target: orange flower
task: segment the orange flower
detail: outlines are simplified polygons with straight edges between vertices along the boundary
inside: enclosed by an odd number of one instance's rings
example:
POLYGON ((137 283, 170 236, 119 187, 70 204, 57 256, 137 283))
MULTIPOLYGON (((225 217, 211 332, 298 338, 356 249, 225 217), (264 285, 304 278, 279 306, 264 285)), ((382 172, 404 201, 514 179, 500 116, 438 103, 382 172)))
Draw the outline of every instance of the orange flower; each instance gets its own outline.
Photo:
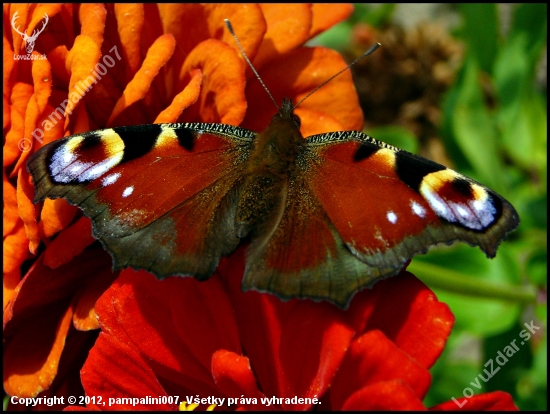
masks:
MULTIPOLYGON (((111 126, 167 122, 219 122, 246 127, 258 131, 266 127, 275 109, 236 48, 234 40, 224 27, 223 18, 230 19, 245 50, 278 102, 288 96, 296 102, 346 64, 337 53, 328 49, 301 47, 304 42, 348 16, 352 10, 350 5, 285 5, 107 4, 4 4, 4 27, 4 317, 5 351, 4 386, 7 394, 29 397, 46 390, 51 396, 83 393, 79 386, 74 389, 75 378, 96 335, 90 331, 99 327, 93 309, 96 300, 117 276, 109 270, 111 260, 90 235, 90 223, 78 210, 60 198, 33 205, 34 189, 25 166, 28 159, 39 147, 64 136, 111 126), (32 41, 35 49, 28 54, 32 41)), ((307 100, 295 112, 302 118, 302 131, 305 136, 331 130, 360 129, 362 117, 350 74, 345 72, 307 100)))

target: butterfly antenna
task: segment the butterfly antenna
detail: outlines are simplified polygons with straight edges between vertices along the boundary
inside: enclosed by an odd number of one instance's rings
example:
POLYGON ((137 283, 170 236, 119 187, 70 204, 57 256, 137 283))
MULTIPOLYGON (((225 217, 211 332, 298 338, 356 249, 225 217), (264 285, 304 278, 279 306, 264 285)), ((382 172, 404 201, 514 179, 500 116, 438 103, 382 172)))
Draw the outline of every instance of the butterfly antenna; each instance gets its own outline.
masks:
POLYGON ((229 19, 223 19, 229 31, 235 40, 243 56, 259 81, 279 111, 279 108, 275 100, 270 92, 262 80, 258 73, 249 59, 242 46, 233 29, 229 19))
POLYGON ((379 43, 377 43, 374 45, 346 67, 335 74, 314 89, 295 105, 293 109, 297 107, 310 96, 315 93, 315 92, 345 71, 349 69, 359 61, 372 53, 382 45, 379 43))

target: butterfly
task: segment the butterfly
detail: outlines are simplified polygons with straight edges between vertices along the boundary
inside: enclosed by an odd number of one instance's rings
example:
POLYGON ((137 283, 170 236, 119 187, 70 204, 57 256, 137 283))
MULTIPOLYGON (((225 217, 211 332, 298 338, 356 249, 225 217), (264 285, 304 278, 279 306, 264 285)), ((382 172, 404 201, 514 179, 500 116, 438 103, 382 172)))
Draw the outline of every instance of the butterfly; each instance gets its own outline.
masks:
POLYGON ((70 136, 42 147, 29 159, 28 168, 35 186, 35 203, 48 198, 64 198, 81 209, 93 222, 93 234, 112 255, 115 269, 129 267, 148 270, 160 279, 175 275, 190 275, 200 280, 209 279, 222 257, 231 255, 240 244, 246 244, 247 253, 242 288, 273 293, 284 299, 293 298, 325 299, 345 309, 355 292, 399 272, 414 255, 424 253, 435 244, 462 241, 481 248, 488 257, 494 257, 499 244, 507 234, 519 225, 519 217, 512 205, 500 195, 475 181, 439 164, 384 143, 358 131, 333 132, 304 137, 300 133, 300 122, 290 99, 286 99, 265 130, 258 133, 236 126, 210 123, 152 124, 111 128, 70 136))

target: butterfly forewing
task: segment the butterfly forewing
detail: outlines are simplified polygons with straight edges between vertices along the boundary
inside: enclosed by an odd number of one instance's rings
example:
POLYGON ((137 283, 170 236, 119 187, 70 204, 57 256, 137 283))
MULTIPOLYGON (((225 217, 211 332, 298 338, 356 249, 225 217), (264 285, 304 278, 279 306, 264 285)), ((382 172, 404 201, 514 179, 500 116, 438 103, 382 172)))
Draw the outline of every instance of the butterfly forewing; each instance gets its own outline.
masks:
POLYGON ((219 124, 153 124, 139 126, 114 128, 70 137, 58 141, 36 153, 28 163, 36 188, 35 201, 50 198, 64 197, 71 203, 79 206, 93 220, 94 234, 113 255, 116 268, 129 266, 151 270, 160 277, 176 274, 192 274, 201 278, 207 277, 214 271, 220 256, 234 250, 239 241, 235 235, 233 218, 235 201, 238 195, 241 170, 255 134, 245 129, 219 124))
POLYGON ((310 184, 330 219, 351 252, 358 258, 371 266, 400 268, 414 255, 425 251, 431 246, 441 242, 448 243, 459 240, 478 246, 490 257, 494 256, 497 246, 507 233, 517 227, 519 219, 514 209, 506 200, 482 185, 439 164, 375 140, 360 132, 351 131, 317 135, 308 138, 308 149, 313 153, 311 165, 310 184))

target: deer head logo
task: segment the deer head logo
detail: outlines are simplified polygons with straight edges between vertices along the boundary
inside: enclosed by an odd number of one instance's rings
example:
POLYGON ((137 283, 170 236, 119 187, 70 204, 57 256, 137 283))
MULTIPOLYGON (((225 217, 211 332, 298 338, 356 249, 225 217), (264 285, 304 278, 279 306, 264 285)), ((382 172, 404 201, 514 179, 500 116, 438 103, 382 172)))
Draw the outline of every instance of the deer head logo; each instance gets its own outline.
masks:
POLYGON ((28 36, 25 32, 21 32, 16 25, 16 21, 18 17, 18 11, 16 11, 12 18, 11 23, 13 28, 22 38, 24 42, 27 54, 31 54, 33 51, 35 46, 35 42, 39 34, 43 32, 49 20, 48 14, 45 14, 45 20, 41 29, 39 30, 34 30, 31 36, 28 36))

